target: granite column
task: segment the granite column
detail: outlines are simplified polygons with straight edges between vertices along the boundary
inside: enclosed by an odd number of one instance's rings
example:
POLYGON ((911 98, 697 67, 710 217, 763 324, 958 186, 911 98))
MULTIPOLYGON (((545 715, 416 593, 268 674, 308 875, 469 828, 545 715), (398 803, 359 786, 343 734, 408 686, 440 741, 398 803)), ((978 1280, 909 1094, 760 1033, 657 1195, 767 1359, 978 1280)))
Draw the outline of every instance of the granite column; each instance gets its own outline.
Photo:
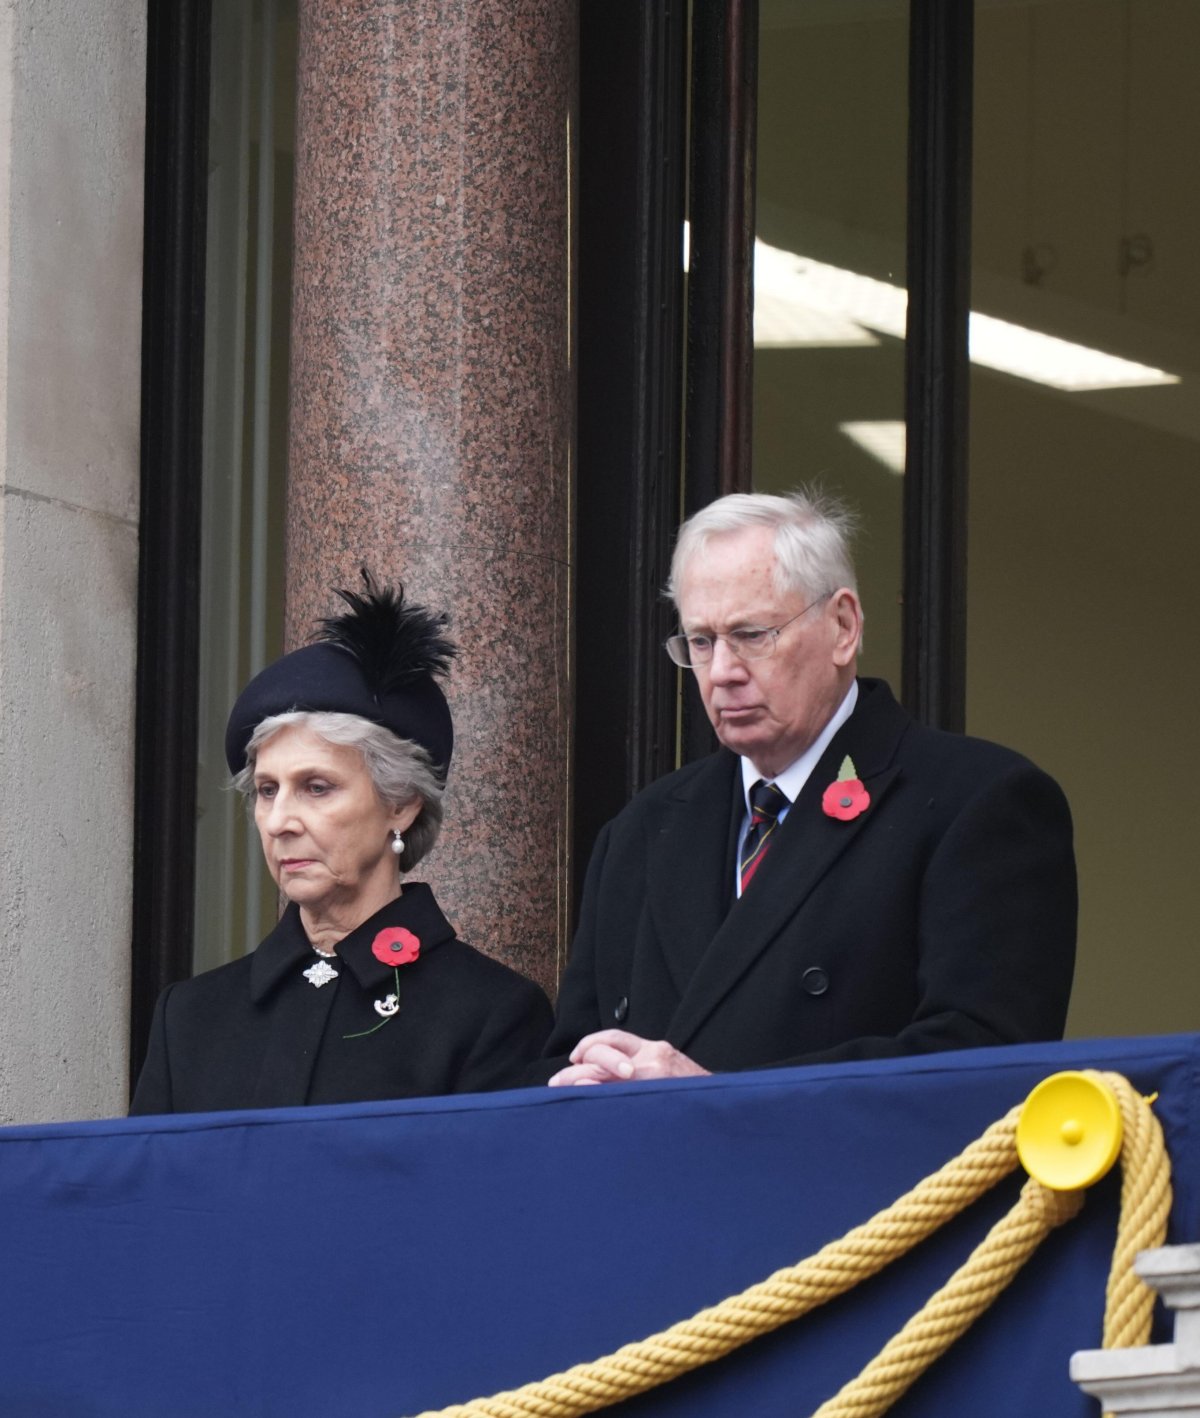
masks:
POLYGON ((404 585, 413 598, 450 612, 461 653, 448 687, 458 735, 442 839, 421 871, 466 939, 552 987, 567 946, 570 693, 569 676, 569 535, 573 394, 570 322, 571 116, 575 87, 576 11, 562 0, 300 0, 300 14, 287 552, 288 644, 308 639, 315 619, 334 608, 330 586, 356 584, 360 564, 404 585))

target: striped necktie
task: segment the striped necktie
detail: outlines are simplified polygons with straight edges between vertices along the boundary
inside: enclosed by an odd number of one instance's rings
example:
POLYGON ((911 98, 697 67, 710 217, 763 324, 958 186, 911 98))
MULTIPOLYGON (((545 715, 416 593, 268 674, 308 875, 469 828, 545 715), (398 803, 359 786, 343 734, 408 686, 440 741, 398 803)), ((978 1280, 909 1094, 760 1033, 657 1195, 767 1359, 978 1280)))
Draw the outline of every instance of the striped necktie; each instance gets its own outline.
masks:
POLYGON ((751 818, 739 865, 740 888, 744 893, 769 848, 772 836, 778 824, 778 814, 790 804, 788 798, 774 783, 768 784, 760 779, 750 789, 751 818))

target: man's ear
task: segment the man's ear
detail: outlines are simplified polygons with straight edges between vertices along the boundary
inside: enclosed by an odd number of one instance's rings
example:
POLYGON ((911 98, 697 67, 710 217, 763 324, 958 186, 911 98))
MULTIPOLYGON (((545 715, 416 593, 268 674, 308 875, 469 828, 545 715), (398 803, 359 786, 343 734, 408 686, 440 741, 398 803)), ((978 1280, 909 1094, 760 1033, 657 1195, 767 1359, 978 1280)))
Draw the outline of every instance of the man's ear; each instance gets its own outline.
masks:
POLYGON ((836 591, 831 598, 837 630, 833 648, 833 662, 840 668, 852 665, 859 651, 862 639, 863 613, 858 597, 853 590, 843 587, 836 591))

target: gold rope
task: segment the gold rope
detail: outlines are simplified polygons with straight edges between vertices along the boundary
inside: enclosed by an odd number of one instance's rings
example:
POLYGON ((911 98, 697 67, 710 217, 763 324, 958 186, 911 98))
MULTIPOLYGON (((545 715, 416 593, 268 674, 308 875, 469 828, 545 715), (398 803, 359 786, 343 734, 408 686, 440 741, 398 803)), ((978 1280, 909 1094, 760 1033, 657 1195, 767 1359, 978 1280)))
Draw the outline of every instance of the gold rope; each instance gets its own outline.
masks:
MULTIPOLYGON (((1050 1230, 1075 1216, 1083 1205, 1084 1192, 1054 1192, 1029 1179, 1014 1210, 1001 1219, 969 1259, 862 1371, 812 1418, 875 1418, 886 1411, 1000 1294, 1050 1230)), ((1154 1294, 1132 1270, 1138 1251, 1163 1244, 1171 1202, 1170 1172, 1161 1126, 1146 1102, 1121 1074, 1087 1071, 1116 1095, 1123 1121, 1121 1158, 1123 1178, 1117 1237, 1107 1290, 1103 1345, 1107 1349, 1145 1344, 1149 1340, 1154 1294)))
POLYGON ((1031 1178, 1024 1186, 1016 1205, 997 1223, 967 1261, 856 1377, 816 1411, 812 1418, 873 1418, 885 1412, 1003 1291, 1051 1229, 1076 1216, 1084 1203, 1084 1192, 1053 1192, 1031 1178))
MULTIPOLYGON (((650 1338, 626 1345, 610 1355, 512 1391, 421 1414, 418 1418, 577 1418, 648 1390, 715 1359, 841 1295, 917 1245, 1017 1167, 1015 1133, 1022 1106, 1017 1106, 959 1154, 883 1211, 808 1258, 650 1338)), ((1010 1281, 1045 1236, 1081 1209, 1083 1192, 1053 1192, 1031 1178, 1014 1206, 961 1267, 850 1384, 820 1408, 814 1418, 871 1418, 882 1413, 959 1337, 1010 1281)), ((1104 1341, 1107 1348, 1146 1342, 1154 1296, 1131 1269, 1137 1250, 1162 1243, 1171 1200, 1169 1170, 1160 1126, 1143 1099, 1121 1075, 1097 1075, 1117 1095, 1123 1119, 1121 1219, 1108 1290, 1104 1341)))
POLYGON ((1112 1089, 1120 1106, 1123 1124, 1121 1159, 1122 1183, 1117 1235, 1106 1295, 1103 1348, 1119 1348, 1145 1345, 1149 1340, 1155 1293, 1134 1273, 1133 1264, 1139 1251, 1164 1245, 1172 1198, 1170 1168, 1161 1125, 1148 1103, 1121 1074, 1107 1072, 1091 1074, 1112 1089))

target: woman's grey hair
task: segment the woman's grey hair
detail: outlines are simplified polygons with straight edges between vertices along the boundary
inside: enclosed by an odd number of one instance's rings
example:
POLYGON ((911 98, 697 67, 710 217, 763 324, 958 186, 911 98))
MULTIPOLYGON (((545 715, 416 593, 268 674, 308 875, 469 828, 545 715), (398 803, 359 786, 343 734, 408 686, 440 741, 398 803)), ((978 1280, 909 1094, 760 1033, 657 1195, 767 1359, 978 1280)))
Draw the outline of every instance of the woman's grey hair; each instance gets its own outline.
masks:
POLYGON ((703 552, 712 537, 762 526, 775 530, 775 589, 784 594, 796 592, 815 598, 846 586, 857 593, 856 576, 849 545, 857 529, 857 518, 847 506, 835 498, 818 491, 799 490, 785 495, 757 494, 730 494, 708 505, 681 525, 673 554, 667 593, 677 609, 682 574, 691 558, 703 552))
POLYGON ((410 740, 400 738, 388 729, 357 715, 334 712, 293 711, 264 718, 254 729, 246 749, 247 765, 233 777, 233 786, 252 802, 256 794, 254 776, 258 749, 279 731, 288 726, 305 727, 329 744, 358 749, 378 797, 388 808, 398 808, 420 797, 422 811, 404 833, 404 848, 398 859, 400 872, 410 872, 435 844, 442 825, 444 789, 428 751, 410 740))

